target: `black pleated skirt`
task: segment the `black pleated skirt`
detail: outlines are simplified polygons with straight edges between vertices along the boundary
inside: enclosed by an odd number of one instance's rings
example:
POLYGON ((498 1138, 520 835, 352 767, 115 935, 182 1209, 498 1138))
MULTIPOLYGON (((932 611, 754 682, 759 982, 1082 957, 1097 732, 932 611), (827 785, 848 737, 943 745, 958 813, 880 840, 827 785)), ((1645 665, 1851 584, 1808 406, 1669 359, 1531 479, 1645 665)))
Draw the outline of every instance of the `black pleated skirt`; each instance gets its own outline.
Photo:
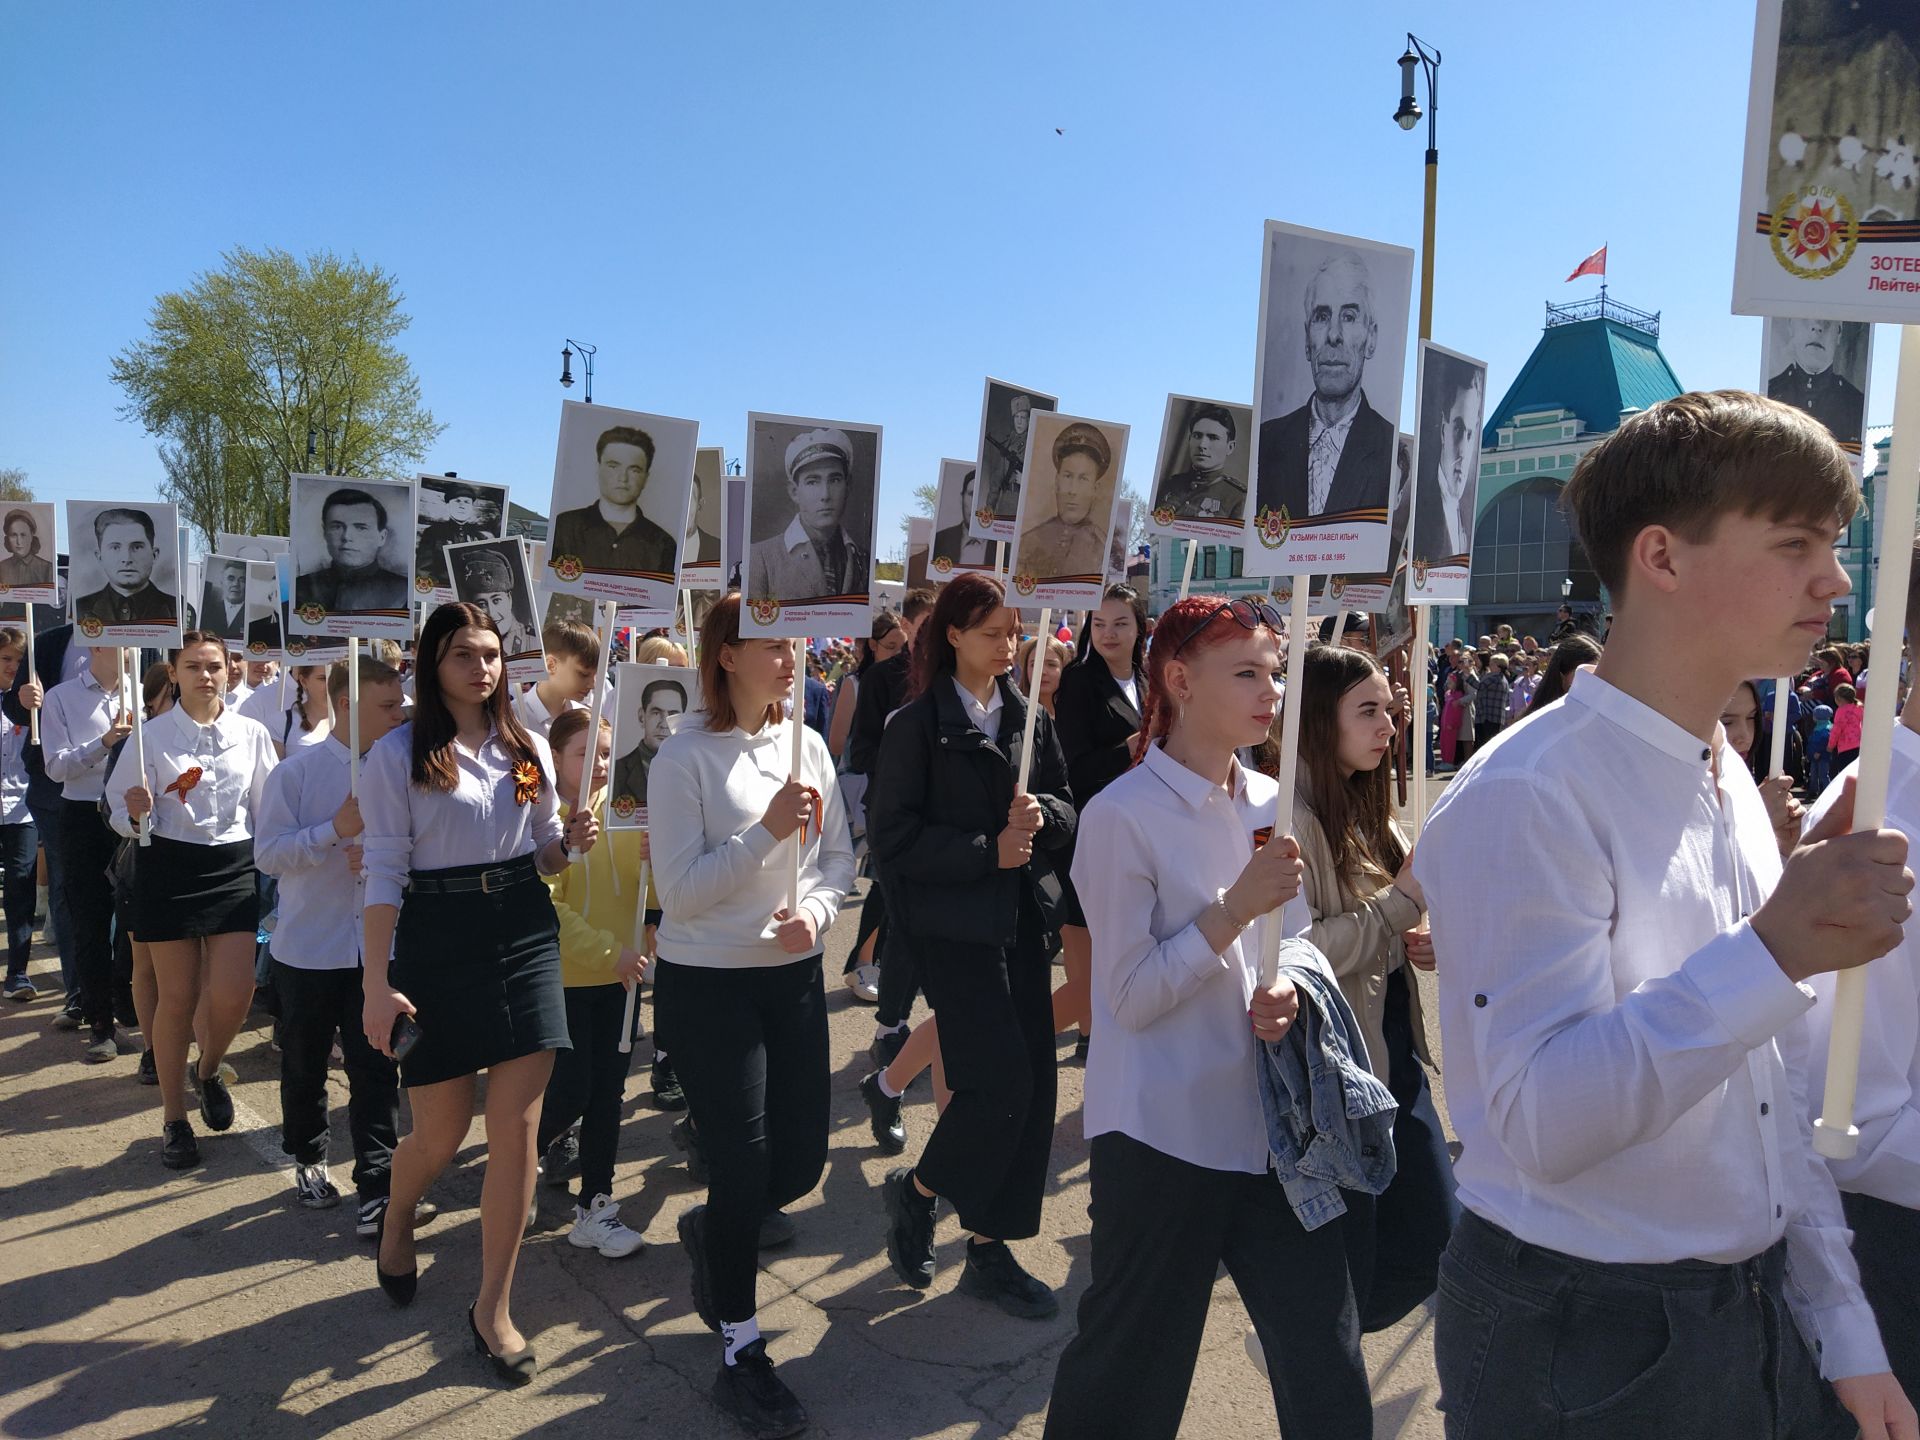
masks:
POLYGON ((475 865, 413 873, 413 880, 475 877, 486 871, 515 870, 516 882, 488 893, 431 894, 410 890, 400 910, 389 974, 393 986, 414 1004, 421 1038, 400 1066, 401 1084, 412 1088, 472 1074, 499 1063, 544 1050, 570 1048, 560 964, 557 918, 547 889, 529 856, 507 864, 475 865))
POLYGON ((132 937, 143 942, 161 942, 201 938, 230 933, 256 934, 260 917, 252 839, 208 846, 175 840, 155 834, 148 846, 135 849, 130 926, 132 937))

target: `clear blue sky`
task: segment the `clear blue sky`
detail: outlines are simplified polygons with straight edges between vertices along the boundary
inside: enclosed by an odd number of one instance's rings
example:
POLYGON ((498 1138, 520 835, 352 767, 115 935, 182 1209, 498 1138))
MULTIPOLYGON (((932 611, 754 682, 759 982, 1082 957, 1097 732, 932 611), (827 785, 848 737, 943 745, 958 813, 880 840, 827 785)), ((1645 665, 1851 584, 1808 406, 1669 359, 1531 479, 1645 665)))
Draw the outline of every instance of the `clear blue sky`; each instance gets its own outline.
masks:
MULTIPOLYGON (((1609 241, 1614 297, 1664 314, 1663 347, 1685 385, 1755 385, 1760 322, 1727 312, 1753 14, 1752 0, 1622 0, 1601 10, 1499 0, 1342 4, 575 4, 464 3, 7 5, 0 13, 0 163, 9 202, 0 237, 0 465, 22 466, 43 499, 152 496, 160 473, 151 439, 117 415, 108 359, 142 332, 154 296, 185 285, 234 245, 355 253, 398 276, 414 323, 402 340, 445 432, 424 466, 503 483, 544 511, 551 479, 563 336, 598 343, 597 401, 699 418, 703 440, 740 452, 749 408, 884 424, 882 555, 895 551, 912 487, 975 445, 981 376, 990 372, 1058 392, 1063 409, 1132 423, 1131 479, 1149 472, 1166 392, 1250 397, 1261 220, 1268 217, 1418 246, 1423 138, 1391 123, 1406 27, 1443 49, 1436 340, 1490 361, 1496 399, 1538 338, 1543 302, 1591 295, 1594 282, 1561 283, 1580 257, 1609 241)), ((1894 338, 1882 328, 1870 418, 1890 418, 1894 338)))

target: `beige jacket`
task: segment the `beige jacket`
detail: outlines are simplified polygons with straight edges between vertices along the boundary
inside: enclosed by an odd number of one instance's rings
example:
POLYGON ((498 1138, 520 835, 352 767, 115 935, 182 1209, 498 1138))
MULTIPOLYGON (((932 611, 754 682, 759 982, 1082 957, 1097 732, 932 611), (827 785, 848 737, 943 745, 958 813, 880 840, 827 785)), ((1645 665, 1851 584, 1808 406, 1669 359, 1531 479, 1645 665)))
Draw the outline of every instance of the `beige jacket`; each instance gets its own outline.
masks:
MULTIPOLYGON (((1400 934, 1418 923, 1422 911, 1408 896, 1388 882, 1367 899, 1356 898, 1343 891, 1335 871, 1330 844, 1303 791, 1296 798, 1293 827, 1304 861, 1304 892, 1314 921, 1306 936, 1327 958, 1343 993, 1360 1022, 1372 1071, 1385 1084, 1389 1069, 1384 1034, 1385 995, 1388 976, 1406 963, 1400 934)), ((1429 1067, 1433 1067, 1416 976, 1406 977, 1415 1055, 1429 1067)))

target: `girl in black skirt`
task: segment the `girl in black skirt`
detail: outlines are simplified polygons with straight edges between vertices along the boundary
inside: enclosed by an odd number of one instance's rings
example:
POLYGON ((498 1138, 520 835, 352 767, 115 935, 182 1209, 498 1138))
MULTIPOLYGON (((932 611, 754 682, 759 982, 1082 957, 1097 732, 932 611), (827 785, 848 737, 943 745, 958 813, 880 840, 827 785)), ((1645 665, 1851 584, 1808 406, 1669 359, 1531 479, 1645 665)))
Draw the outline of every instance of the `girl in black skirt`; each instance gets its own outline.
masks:
POLYGON ((132 934, 150 947, 157 987, 153 1016, 153 1047, 164 1115, 162 1161, 170 1168, 185 1168, 198 1161, 197 1142, 185 1112, 184 1068, 204 968, 210 1004, 198 1065, 201 1116, 211 1130, 224 1131, 233 1123, 233 1104, 218 1067, 246 1016, 253 994, 258 906, 252 840, 255 817, 277 757, 265 728, 225 707, 226 653, 222 637, 195 629, 169 659, 180 702, 144 727, 144 773, 140 770, 141 747, 126 743, 104 786, 115 831, 132 837, 136 822, 150 815, 151 844, 136 851, 130 922, 132 934))
POLYGON ((468 1318, 475 1345, 507 1384, 526 1384, 538 1370, 538 1360, 510 1316, 510 1288, 534 1183, 536 1125, 555 1050, 568 1046, 556 917, 542 874, 553 874, 593 845, 599 829, 590 811, 560 821, 550 749, 514 716, 506 692, 500 635, 484 609, 464 602, 442 605, 428 618, 419 643, 414 716, 371 748, 358 792, 364 825, 363 1022, 369 1043, 392 1056, 398 1017, 409 1016, 418 1036, 400 1060, 401 1083, 408 1089, 414 1128, 396 1148, 375 1269, 381 1286, 399 1305, 411 1302, 417 1281, 412 1231, 416 1204, 464 1143, 473 1116, 476 1072, 486 1069, 488 1162, 482 1189, 482 1283, 468 1318))

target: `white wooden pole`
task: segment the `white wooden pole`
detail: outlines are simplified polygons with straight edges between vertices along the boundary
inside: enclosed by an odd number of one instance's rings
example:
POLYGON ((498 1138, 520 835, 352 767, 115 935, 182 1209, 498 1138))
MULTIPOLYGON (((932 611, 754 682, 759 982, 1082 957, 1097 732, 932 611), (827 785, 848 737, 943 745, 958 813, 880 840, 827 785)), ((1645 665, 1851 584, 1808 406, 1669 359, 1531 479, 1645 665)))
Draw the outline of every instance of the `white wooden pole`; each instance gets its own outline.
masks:
POLYGON ((1186 544, 1186 550, 1178 597, 1179 601, 1186 599, 1189 593, 1197 549, 1197 542, 1189 537, 1186 544))
POLYGON ((1412 785, 1410 838, 1416 841, 1423 827, 1427 812, 1428 745, 1427 711, 1429 698, 1428 659, 1429 647, 1428 630, 1431 608, 1416 605, 1413 609, 1413 636, 1409 658, 1410 705, 1409 728, 1412 739, 1412 785))
POLYGON ((1017 794, 1026 793, 1031 773, 1034 738, 1039 710, 1039 688, 1043 669, 1052 614, 1052 607, 1042 607, 1030 669, 1027 706, 1019 771, 1016 789, 1017 794))
MULTIPOLYGON (((601 719, 605 686, 617 613, 617 604, 607 600, 600 608, 602 623, 598 633, 600 643, 594 685, 589 707, 589 757, 595 756, 601 719)), ((590 757, 583 766, 573 813, 577 815, 587 813, 595 765, 590 757)), ((569 850, 567 854, 568 863, 579 863, 585 854, 576 854, 569 850)))
MULTIPOLYGON (((38 683, 35 668, 35 641, 32 603, 24 605, 25 617, 25 656, 28 683, 38 683)), ((40 744, 39 707, 29 711, 29 721, 30 743, 40 744)))
MULTIPOLYGON (((347 644, 346 664, 348 668, 347 689, 349 704, 349 734, 350 794, 357 797, 361 748, 360 739, 361 733, 358 637, 349 636, 347 644)), ((303 693, 300 702, 304 708, 305 700, 303 693)))
MULTIPOLYGON (((157 807, 157 797, 146 773, 144 745, 144 698, 141 678, 134 673, 137 668, 139 651, 135 649, 121 650, 123 693, 127 693, 134 723, 133 737, 136 749, 136 766, 143 787, 148 788, 157 807)), ((139 847, 150 846, 152 823, 152 810, 136 824, 139 847)))
MULTIPOLYGON (((804 784, 804 700, 806 639, 795 639, 794 644, 794 668, 790 722, 790 777, 794 783, 804 784)), ((790 916, 797 913, 800 885, 800 875, 806 830, 805 824, 794 832, 790 861, 786 908, 790 916)), ((813 819, 816 826, 822 822, 823 816, 817 813, 813 819)))
MULTIPOLYGON (((1293 589, 1290 610, 1287 664, 1275 820, 1272 843, 1291 833, 1304 676, 1304 659, 1308 644, 1310 575, 1297 575, 1292 578, 1293 589)), ((1280 912, 1276 911, 1266 915, 1260 964, 1260 988, 1269 990, 1276 983, 1282 934, 1280 912)))
MULTIPOLYGON (((1876 616, 1883 617, 1880 665, 1885 678, 1868 688, 1854 800, 1853 831, 1876 831, 1884 821, 1898 684, 1902 626, 1907 607, 1917 505, 1920 501, 1920 327, 1901 328, 1900 355, 1888 476, 1880 494, 1883 520, 1874 594, 1876 616)), ((1829 1159, 1849 1159, 1857 1150, 1859 1131, 1853 1123, 1866 995, 1866 967, 1854 967, 1838 972, 1822 1112, 1814 1126, 1814 1148, 1829 1159)))
MULTIPOLYGON (((643 949, 647 891, 650 877, 650 862, 642 861, 639 873, 639 891, 636 901, 636 911, 633 933, 632 949, 639 951, 643 949)), ((620 1054, 631 1053, 639 984, 637 980, 628 987, 619 1045, 620 1054)))
POLYGON ((1775 682, 1775 689, 1768 775, 1771 778, 1783 773, 1786 746, 1789 697, 1794 677, 1778 677, 1775 682))

